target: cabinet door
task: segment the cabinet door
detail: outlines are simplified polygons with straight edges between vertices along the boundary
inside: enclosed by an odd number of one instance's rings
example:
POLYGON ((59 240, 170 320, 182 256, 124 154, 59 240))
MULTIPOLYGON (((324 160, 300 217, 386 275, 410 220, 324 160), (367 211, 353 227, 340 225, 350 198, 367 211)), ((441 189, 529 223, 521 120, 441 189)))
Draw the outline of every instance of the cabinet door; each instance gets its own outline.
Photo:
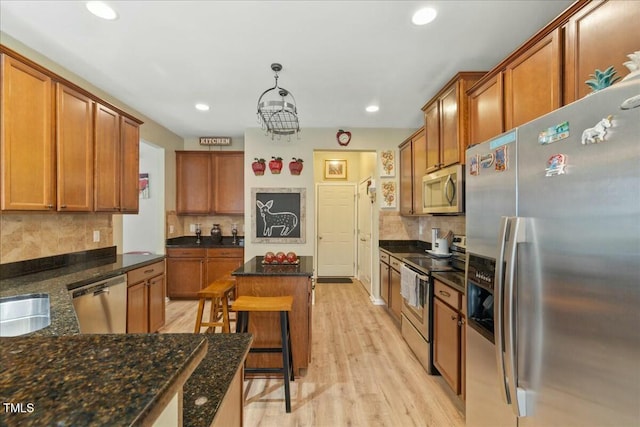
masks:
POLYGON ((413 190, 412 210, 413 214, 421 214, 422 212, 423 199, 422 192, 422 179, 426 172, 426 168, 427 142, 424 129, 412 139, 413 172, 412 177, 412 192, 413 190))
POLYGON ((95 143, 94 184, 94 211, 116 212, 120 211, 120 165, 121 161, 120 142, 120 117, 118 113, 98 103, 95 109, 95 116, 94 139, 95 143))
POLYGON ((413 190, 412 183, 413 179, 412 162, 411 142, 409 141, 399 147, 400 155, 399 159, 400 163, 399 167, 400 173, 400 192, 399 196, 400 210, 400 214, 405 215, 409 215, 413 214, 413 190))
POLYGON ((239 153, 235 152, 231 153, 217 152, 214 156, 213 176, 214 175, 212 190, 213 194, 212 196, 214 205, 213 208, 215 213, 222 214, 244 214, 244 152, 239 153))
POLYGON ((483 142, 493 137, 498 135, 504 131, 503 96, 503 73, 498 73, 494 78, 489 80, 473 90, 469 95, 469 113, 470 139, 469 144, 474 144, 483 142))
POLYGON ((440 149, 441 157, 440 162, 442 167, 444 167, 460 162, 459 150, 459 143, 464 143, 464 141, 459 141, 458 99, 457 86, 454 84, 440 99, 440 123, 441 127, 440 138, 440 149))
POLYGON ((552 111, 560 107, 560 94, 561 90, 560 81, 561 53, 559 28, 541 40, 506 66, 504 84, 505 130, 509 130, 552 111))
POLYGON ((148 279, 148 314, 149 328, 148 332, 153 333, 155 332, 165 324, 165 274, 148 279))
POLYGON ((400 321, 401 310, 402 308, 401 285, 401 277, 400 272, 392 268, 390 270, 390 289, 389 294, 390 304, 389 306, 394 317, 396 321, 400 321))
POLYGON ((138 213, 139 207, 139 124, 131 119, 121 116, 120 121, 121 147, 121 154, 122 158, 121 162, 122 168, 120 176, 121 180, 120 185, 120 209, 122 213, 138 213))
POLYGON ((603 71, 611 65, 615 67, 618 76, 624 77, 629 72, 622 64, 630 59, 625 56, 640 49, 640 32, 637 27, 640 20, 640 3, 635 0, 611 0, 600 2, 591 2, 571 17, 565 28, 564 97, 563 104, 568 104, 587 95, 592 90, 584 83, 596 69, 603 71))
POLYGON ((466 318, 462 316, 461 320, 460 331, 461 335, 460 340, 460 348, 461 346, 460 355, 460 384, 461 382, 460 390, 460 394, 463 400, 466 400, 466 318))
POLYGON ((390 267, 386 264, 381 261, 379 265, 380 271, 380 293, 381 297, 387 306, 389 308, 389 291, 390 271, 390 267))
POLYGON ((176 152, 176 167, 177 183, 176 194, 177 198, 176 203, 177 214, 206 214, 211 212, 210 185, 212 178, 211 170, 212 166, 211 154, 208 152, 176 152))
POLYGON ((0 114, 2 175, 1 180, 1 210, 50 210, 54 208, 55 200, 55 157, 53 115, 53 86, 50 78, 44 74, 2 53, 1 104, 2 115, 0 114))
POLYGON ((57 82, 56 87, 56 140, 57 162, 57 210, 62 211, 93 211, 93 146, 93 123, 94 101, 86 96, 57 82))
POLYGON ((205 278, 205 262, 204 258, 167 258, 167 293, 170 298, 187 298, 196 299, 198 292, 202 289, 205 278))
POLYGON ((440 168, 440 118, 440 112, 439 114, 440 103, 435 100, 425 111, 426 148, 426 167, 428 172, 434 171, 440 168))
POLYGON ((458 321, 459 317, 457 312, 448 306, 438 298, 434 298, 434 311, 433 315, 434 327, 434 364, 437 368, 445 380, 457 395, 460 391, 460 329, 458 325, 458 321))
POLYGON ((238 257, 236 258, 209 258, 207 259, 205 288, 214 281, 230 273, 243 265, 243 258, 238 257))
POLYGON ((140 282, 127 287, 127 333, 148 333, 148 290, 145 282, 140 282))

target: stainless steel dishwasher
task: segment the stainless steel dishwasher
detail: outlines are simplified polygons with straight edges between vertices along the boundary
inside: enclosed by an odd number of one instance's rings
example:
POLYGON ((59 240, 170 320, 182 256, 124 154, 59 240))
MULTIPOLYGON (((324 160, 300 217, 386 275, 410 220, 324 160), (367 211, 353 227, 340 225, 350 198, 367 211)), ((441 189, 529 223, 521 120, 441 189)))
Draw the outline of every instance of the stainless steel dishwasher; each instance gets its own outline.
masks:
POLYGON ((78 320, 81 333, 126 333, 127 279, 126 274, 92 283, 70 291, 78 320))

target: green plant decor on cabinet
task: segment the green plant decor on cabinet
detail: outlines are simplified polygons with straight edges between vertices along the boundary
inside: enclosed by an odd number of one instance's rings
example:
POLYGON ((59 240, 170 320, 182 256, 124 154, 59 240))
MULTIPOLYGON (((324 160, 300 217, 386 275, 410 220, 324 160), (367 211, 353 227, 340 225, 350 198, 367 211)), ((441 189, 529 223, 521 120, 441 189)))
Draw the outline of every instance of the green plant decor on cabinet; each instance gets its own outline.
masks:
POLYGON ((595 73, 590 75, 590 77, 594 77, 584 82, 595 92, 610 86, 614 83, 620 79, 620 77, 615 77, 616 71, 612 65, 604 71, 600 71, 599 69, 595 69, 595 73))

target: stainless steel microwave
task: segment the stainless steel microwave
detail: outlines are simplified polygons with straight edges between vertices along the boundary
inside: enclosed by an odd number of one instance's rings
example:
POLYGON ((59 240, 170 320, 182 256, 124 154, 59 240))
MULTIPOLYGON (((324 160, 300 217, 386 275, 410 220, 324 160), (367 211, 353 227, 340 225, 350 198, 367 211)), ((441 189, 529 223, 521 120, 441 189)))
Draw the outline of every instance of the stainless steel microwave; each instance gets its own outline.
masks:
POLYGON ((423 213, 438 214, 452 214, 464 212, 464 170, 462 165, 454 165, 439 170, 424 176, 422 180, 422 194, 423 204, 422 209, 423 213))

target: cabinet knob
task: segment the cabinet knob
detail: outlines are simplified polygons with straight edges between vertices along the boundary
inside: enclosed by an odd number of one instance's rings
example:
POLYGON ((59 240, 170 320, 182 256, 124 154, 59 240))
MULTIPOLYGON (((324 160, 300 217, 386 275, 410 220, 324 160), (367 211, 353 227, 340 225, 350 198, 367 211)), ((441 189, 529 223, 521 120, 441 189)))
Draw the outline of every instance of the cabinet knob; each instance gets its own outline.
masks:
POLYGON ((456 320, 458 319, 457 315, 451 315, 451 320, 456 320))
POLYGON ((66 209, 67 207, 67 205, 61 205, 60 208, 62 209, 66 209))
POLYGON ((53 209, 53 205, 51 204, 49 204, 45 206, 49 209, 53 209))

